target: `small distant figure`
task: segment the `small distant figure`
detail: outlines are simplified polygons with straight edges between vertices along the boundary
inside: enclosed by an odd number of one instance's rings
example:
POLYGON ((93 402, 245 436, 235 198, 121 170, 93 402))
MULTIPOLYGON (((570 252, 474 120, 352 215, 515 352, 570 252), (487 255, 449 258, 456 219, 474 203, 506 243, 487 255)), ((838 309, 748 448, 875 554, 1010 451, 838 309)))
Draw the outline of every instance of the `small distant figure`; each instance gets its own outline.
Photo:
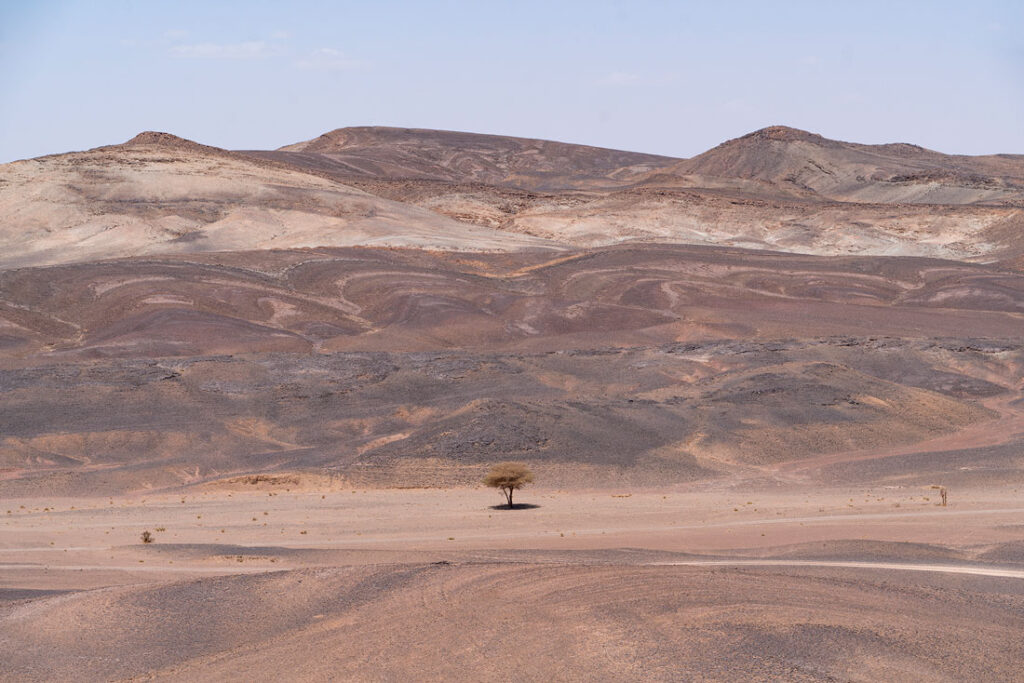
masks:
POLYGON ((504 462, 494 465, 482 482, 487 486, 501 489, 507 500, 509 510, 513 508, 513 492, 534 481, 534 476, 532 472, 525 464, 513 462, 504 462))
POLYGON ((942 506, 945 507, 947 506, 947 499, 948 493, 946 487, 941 485, 932 485, 930 489, 935 489, 939 491, 942 506))

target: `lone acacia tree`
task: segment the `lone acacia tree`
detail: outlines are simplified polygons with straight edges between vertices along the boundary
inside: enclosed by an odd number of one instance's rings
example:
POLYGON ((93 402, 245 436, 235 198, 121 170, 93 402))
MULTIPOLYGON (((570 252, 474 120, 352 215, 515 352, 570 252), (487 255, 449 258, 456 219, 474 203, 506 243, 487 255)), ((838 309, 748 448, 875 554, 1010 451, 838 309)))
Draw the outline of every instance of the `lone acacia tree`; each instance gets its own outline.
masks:
POLYGON ((501 489, 507 500, 509 509, 513 509, 513 492, 534 481, 534 474, 525 464, 512 462, 505 462, 494 465, 482 482, 489 487, 501 489))

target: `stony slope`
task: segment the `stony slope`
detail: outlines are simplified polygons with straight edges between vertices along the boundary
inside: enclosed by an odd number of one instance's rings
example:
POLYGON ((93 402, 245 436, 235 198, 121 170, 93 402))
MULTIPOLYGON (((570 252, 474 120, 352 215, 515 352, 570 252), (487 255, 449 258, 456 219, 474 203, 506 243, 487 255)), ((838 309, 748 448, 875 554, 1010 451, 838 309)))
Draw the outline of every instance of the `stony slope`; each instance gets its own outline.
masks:
MULTIPOLYGON (((579 252, 554 258, 533 254, 429 254, 418 251, 356 249, 167 257, 11 271, 0 276, 3 412, 0 416, 0 491, 11 494, 157 489, 264 471, 323 471, 379 485, 448 484, 474 482, 487 463, 515 457, 533 462, 548 482, 676 482, 760 471, 779 462, 937 438, 1012 410, 1024 362, 1019 333, 1024 277, 981 266, 915 259, 822 258, 663 245, 579 252)), ((1009 450, 977 474, 959 470, 970 454, 950 455, 941 467, 945 481, 997 474, 1004 482, 1022 476, 1013 454, 1013 430, 1005 431, 1009 450)), ((914 476, 920 465, 885 471, 861 468, 873 477, 914 476)), ((829 477, 857 481, 857 468, 829 477)))

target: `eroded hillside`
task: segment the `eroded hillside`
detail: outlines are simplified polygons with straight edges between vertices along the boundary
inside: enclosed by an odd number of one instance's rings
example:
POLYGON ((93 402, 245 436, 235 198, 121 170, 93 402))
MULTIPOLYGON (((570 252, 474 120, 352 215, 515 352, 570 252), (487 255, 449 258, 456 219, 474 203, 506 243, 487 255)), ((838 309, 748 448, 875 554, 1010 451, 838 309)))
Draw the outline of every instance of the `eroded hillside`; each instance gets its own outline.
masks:
MULTIPOLYGON (((361 249, 183 256, 11 271, 0 276, 4 364, 1 456, 5 491, 166 488, 258 472, 322 471, 351 480, 386 485, 449 485, 475 481, 487 463, 512 458, 533 462, 549 482, 600 481, 681 482, 728 476, 767 477, 787 462, 935 440, 1016 414, 1024 350, 1018 334, 1024 277, 986 267, 931 260, 875 258, 833 259, 663 245, 580 252, 555 258, 534 254, 483 254, 361 249)), ((945 480, 976 476, 958 469, 971 459, 965 455, 946 461, 945 480)), ((997 476, 1017 477, 1015 461, 998 459, 997 476)))

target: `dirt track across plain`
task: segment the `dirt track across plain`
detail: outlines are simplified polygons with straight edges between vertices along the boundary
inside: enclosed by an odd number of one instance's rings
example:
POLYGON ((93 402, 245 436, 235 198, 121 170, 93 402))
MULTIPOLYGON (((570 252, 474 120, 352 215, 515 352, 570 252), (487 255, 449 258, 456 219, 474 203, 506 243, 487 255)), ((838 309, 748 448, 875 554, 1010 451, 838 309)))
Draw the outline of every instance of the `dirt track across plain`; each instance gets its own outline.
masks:
POLYGON ((890 563, 874 562, 808 560, 773 560, 769 559, 753 560, 732 559, 730 560, 698 560, 654 563, 655 566, 684 566, 707 567, 719 566, 740 567, 815 567, 909 571, 918 572, 930 572, 1024 579, 1024 569, 955 565, 890 563))

